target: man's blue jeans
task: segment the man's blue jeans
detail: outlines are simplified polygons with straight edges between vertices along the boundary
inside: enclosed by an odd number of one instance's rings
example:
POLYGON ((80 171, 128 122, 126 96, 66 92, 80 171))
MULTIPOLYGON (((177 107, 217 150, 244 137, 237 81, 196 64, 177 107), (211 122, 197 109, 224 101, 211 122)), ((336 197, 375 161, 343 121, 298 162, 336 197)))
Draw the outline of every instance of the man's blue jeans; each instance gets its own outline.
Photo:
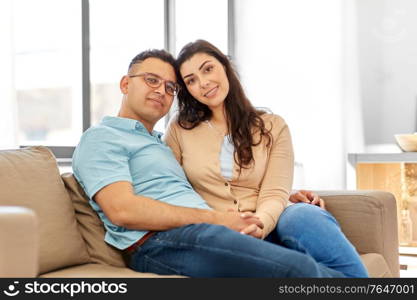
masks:
MULTIPOLYGON (((332 244, 335 238, 320 237, 320 241, 325 244, 313 243, 304 244, 305 236, 297 230, 290 230, 287 225, 292 226, 292 222, 284 222, 286 218, 294 218, 299 212, 292 206, 305 206, 297 203, 285 210, 275 231, 268 236, 268 241, 261 240, 256 238, 238 233, 223 226, 208 224, 193 224, 157 233, 150 238, 132 254, 129 265, 132 269, 142 272, 148 272, 166 275, 183 275, 193 277, 340 277, 351 276, 358 277, 365 274, 345 274, 338 270, 339 265, 331 259, 331 268, 325 266, 326 260, 322 262, 313 258, 316 253, 332 244), (284 246, 274 240, 283 231, 284 243, 291 242, 284 246), (301 242, 295 243, 296 237, 301 237, 301 242), (315 247, 312 251, 305 251, 309 247, 315 247), (288 249, 294 245, 295 249, 288 249)), ((311 238, 316 240, 318 232, 314 232, 311 238)), ((314 216, 322 217, 323 215, 313 211, 314 216)), ((330 222, 331 226, 339 227, 336 222, 330 222)), ((293 220, 306 224, 308 220, 293 220)), ((336 239, 346 241, 348 247, 352 247, 346 239, 336 239)), ((352 255, 352 259, 359 259, 357 255, 352 255)), ((310 208, 300 210, 311 212, 310 208)), ((343 261, 349 262, 349 258, 344 258, 343 261)), ((306 230, 301 226, 296 226, 302 230, 306 230)), ((331 231, 341 235, 340 231, 331 231)), ((345 254, 346 244, 342 249, 345 254)))

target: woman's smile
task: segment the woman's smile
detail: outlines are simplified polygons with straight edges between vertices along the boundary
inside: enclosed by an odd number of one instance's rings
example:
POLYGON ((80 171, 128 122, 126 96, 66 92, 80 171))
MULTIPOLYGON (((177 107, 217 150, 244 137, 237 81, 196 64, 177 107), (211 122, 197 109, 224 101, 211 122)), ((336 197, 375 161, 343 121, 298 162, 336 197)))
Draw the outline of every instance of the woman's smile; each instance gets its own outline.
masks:
POLYGON ((215 87, 211 89, 203 95, 203 96, 207 98, 211 98, 215 97, 219 88, 219 86, 215 86, 215 87))

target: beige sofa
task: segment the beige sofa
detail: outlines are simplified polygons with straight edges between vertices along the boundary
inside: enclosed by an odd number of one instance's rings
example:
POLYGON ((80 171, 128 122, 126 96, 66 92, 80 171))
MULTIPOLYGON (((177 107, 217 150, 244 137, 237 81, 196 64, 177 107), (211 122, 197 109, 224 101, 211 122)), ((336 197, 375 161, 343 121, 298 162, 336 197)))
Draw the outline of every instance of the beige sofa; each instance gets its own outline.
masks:
MULTIPOLYGON (((31 147, 25 149, 0 151, 0 277, 158 277, 154 274, 134 272, 126 267, 121 252, 103 242, 104 230, 102 224, 90 207, 83 191, 70 173, 60 175, 55 158, 46 147, 31 147)), ((397 225, 395 199, 390 193, 373 191, 344 192, 319 192, 326 201, 328 208, 340 222, 342 229, 361 255, 372 277, 399 277, 397 225)))

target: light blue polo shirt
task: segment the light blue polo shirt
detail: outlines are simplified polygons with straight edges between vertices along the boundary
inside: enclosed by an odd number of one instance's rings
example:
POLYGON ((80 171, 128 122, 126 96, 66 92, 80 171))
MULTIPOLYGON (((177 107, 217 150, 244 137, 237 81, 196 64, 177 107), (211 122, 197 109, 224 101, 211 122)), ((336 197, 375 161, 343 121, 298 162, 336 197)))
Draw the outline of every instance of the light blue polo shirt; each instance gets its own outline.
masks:
POLYGON ((164 144, 161 139, 162 134, 153 130, 151 135, 141 122, 131 119, 106 116, 99 125, 89 128, 83 135, 73 155, 73 170, 76 178, 90 199, 89 203, 98 214, 106 229, 105 241, 119 249, 125 249, 141 238, 148 231, 132 230, 112 224, 97 204, 92 198, 100 189, 112 183, 120 181, 127 181, 132 183, 136 194, 155 199, 173 205, 195 208, 210 209, 206 203, 193 189, 186 177, 182 168, 175 158, 170 148, 164 144))

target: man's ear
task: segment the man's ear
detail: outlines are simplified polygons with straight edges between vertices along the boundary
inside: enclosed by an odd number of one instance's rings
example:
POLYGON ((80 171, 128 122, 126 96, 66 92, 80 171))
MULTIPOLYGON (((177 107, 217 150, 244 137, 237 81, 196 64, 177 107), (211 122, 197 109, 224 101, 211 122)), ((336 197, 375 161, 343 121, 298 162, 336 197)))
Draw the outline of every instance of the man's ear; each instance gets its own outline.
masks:
POLYGON ((120 83, 120 89, 121 91, 125 96, 128 92, 128 80, 130 78, 126 75, 125 75, 121 78, 120 83))

